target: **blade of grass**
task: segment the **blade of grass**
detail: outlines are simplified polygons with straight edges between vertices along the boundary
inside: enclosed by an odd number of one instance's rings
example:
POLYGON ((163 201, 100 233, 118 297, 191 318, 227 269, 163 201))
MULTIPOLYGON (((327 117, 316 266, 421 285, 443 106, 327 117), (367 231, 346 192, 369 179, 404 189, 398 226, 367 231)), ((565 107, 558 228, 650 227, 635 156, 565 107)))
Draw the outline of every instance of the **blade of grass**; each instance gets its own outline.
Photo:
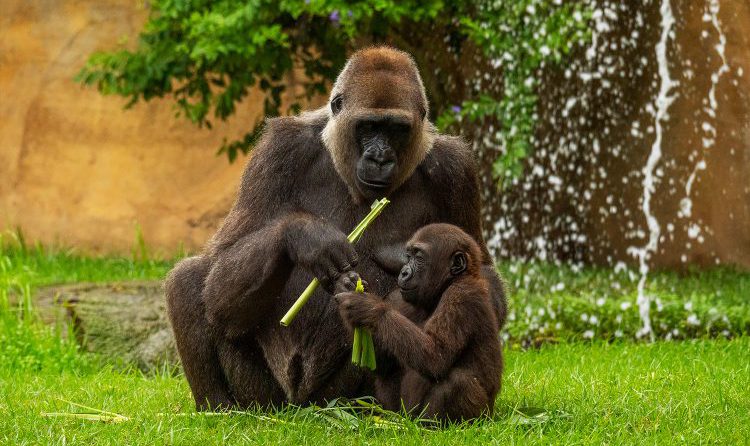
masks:
POLYGON ((55 412, 42 412, 40 416, 47 418, 54 418, 56 417, 81 419, 91 421, 95 421, 115 423, 119 423, 129 421, 129 418, 122 416, 118 416, 90 413, 77 413, 55 412))
POLYGON ((76 407, 87 410, 92 412, 85 413, 75 412, 42 412, 42 417, 65 417, 83 419, 93 421, 97 421, 117 423, 122 422, 129 421, 130 418, 120 414, 99 409, 70 401, 61 398, 57 398, 61 401, 76 407))

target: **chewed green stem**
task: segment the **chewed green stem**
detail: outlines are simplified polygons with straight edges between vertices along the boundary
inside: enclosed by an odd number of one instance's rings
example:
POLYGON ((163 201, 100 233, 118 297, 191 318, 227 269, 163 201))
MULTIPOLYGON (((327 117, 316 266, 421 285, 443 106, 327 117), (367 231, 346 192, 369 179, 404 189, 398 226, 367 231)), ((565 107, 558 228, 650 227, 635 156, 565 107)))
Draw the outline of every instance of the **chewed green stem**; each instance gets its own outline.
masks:
MULTIPOLYGON (((359 240, 367 228, 383 210, 386 205, 390 202, 386 197, 380 200, 376 200, 373 204, 369 213, 352 231, 347 238, 350 243, 354 244, 359 240)), ((319 284, 319 280, 314 278, 280 321, 281 326, 289 326, 293 321, 297 314, 315 292, 319 284)))
MULTIPOLYGON (((365 367, 371 370, 375 370, 376 365, 375 356, 375 351, 371 333, 365 329, 359 327, 355 327, 354 334, 352 356, 352 363, 361 367, 365 367)), ((354 291, 358 293, 364 293, 364 287, 361 280, 359 278, 354 291)))

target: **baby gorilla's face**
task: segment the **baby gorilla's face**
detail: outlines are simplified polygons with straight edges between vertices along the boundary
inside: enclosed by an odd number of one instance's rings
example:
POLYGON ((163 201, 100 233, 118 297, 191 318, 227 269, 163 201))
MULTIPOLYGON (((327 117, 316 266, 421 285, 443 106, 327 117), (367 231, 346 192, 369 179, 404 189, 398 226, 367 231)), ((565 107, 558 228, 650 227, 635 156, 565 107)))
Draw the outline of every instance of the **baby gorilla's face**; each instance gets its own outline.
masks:
POLYGON ((467 258, 465 253, 443 240, 437 239, 423 240, 416 238, 407 243, 407 262, 403 265, 398 278, 398 283, 403 299, 410 304, 427 308, 434 306, 438 301, 443 292, 453 279, 465 271, 467 264, 467 258))

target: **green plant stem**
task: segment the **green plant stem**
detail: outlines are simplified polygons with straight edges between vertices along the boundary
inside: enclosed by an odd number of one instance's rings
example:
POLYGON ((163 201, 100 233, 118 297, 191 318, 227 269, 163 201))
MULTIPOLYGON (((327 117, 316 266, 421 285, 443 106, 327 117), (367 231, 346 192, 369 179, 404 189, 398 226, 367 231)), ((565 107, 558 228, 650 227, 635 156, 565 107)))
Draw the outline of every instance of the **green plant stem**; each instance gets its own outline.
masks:
MULTIPOLYGON (((372 337, 370 332, 362 327, 355 327, 352 352, 352 363, 358 366, 367 368, 371 370, 375 370, 375 358, 374 347, 372 337)), ((364 293, 364 287, 361 278, 357 282, 355 290, 356 293, 364 293)))
POLYGON ((354 331, 353 345, 352 354, 352 364, 359 365, 361 359, 362 347, 362 330, 357 326, 354 331))
POLYGON ((355 339, 358 333, 359 334, 361 350, 358 361, 352 361, 361 367, 367 368, 371 370, 375 370, 376 366, 375 352, 374 345, 371 333, 367 330, 358 326, 355 330, 355 339))

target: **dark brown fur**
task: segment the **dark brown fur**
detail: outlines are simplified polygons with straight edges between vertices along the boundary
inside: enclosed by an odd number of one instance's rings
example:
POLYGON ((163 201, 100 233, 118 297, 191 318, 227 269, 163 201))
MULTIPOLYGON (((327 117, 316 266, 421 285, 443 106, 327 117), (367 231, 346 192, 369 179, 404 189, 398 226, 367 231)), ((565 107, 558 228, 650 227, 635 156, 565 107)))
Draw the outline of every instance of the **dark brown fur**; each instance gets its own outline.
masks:
POLYGON ((493 308, 500 321, 505 319, 505 296, 480 233, 478 184, 473 157, 464 143, 456 138, 435 134, 424 115, 426 100, 417 69, 408 54, 388 48, 371 48, 355 54, 334 86, 334 93, 346 95, 343 110, 335 116, 329 107, 295 117, 269 119, 264 135, 247 164, 234 207, 201 254, 179 262, 165 281, 168 310, 185 374, 199 408, 319 402, 336 397, 359 396, 372 392, 372 379, 350 364, 349 336, 337 313, 337 305, 331 298, 331 282, 354 267, 369 279, 374 292, 383 294, 395 286, 397 269, 405 241, 416 229, 432 222, 450 222, 462 228, 481 245, 482 274, 490 280, 493 308), (359 153, 357 140, 352 140, 352 118, 362 114, 378 117, 408 117, 412 124, 407 145, 398 148, 397 174, 388 189, 374 192, 362 187, 352 173, 359 153), (346 234, 368 213, 371 200, 386 194, 393 201, 354 248, 346 241, 346 234), (280 327, 278 321, 314 276, 326 284, 316 292, 289 328, 280 327))
POLYGON ((407 246, 421 246, 425 251, 424 274, 418 280, 432 281, 431 292, 418 291, 420 295, 411 296, 412 304, 405 300, 401 289, 397 289, 384 300, 373 294, 344 293, 338 295, 340 314, 349 326, 361 326, 371 330, 379 354, 376 384, 376 396, 387 409, 399 410, 402 406, 414 413, 441 420, 463 421, 476 418, 483 414, 491 414, 499 388, 503 364, 501 347, 498 337, 500 326, 493 308, 489 281, 481 273, 481 250, 474 240, 459 228, 444 224, 432 224, 418 231, 407 246), (465 270, 454 276, 447 273, 452 255, 463 251, 468 259, 465 270))

